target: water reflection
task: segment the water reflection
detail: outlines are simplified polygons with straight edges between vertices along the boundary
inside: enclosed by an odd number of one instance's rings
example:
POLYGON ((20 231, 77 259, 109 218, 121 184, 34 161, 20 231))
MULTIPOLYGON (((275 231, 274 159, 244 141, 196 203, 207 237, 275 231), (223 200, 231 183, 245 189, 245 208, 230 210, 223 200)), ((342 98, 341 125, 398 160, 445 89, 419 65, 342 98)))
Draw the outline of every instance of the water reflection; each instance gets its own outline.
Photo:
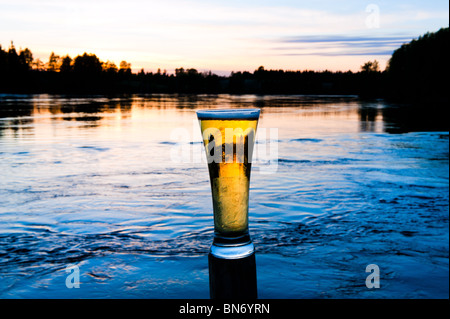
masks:
POLYGON ((400 105, 391 105, 382 109, 383 119, 385 128, 384 131, 388 133, 398 133, 422 131, 449 131, 449 123, 446 116, 442 111, 446 107, 429 104, 419 107, 400 105))
MULTIPOLYGON (((420 109, 404 106, 392 105, 382 101, 369 102, 361 101, 353 96, 263 96, 245 95, 241 96, 219 95, 172 95, 159 94, 155 95, 137 95, 113 97, 101 96, 74 97, 68 96, 31 95, 17 96, 0 95, 0 134, 9 129, 14 136, 21 130, 30 130, 37 119, 49 115, 53 121, 67 121, 86 122, 86 127, 103 126, 102 120, 109 114, 116 114, 122 119, 130 117, 134 115, 141 116, 143 111, 169 109, 222 108, 257 107, 262 109, 262 118, 265 112, 282 114, 290 113, 290 117, 307 117, 311 119, 327 118, 342 119, 342 123, 351 119, 357 125, 356 129, 361 132, 378 132, 399 133, 424 130, 448 130, 448 125, 440 114, 437 114, 428 108, 427 113, 420 109)), ((282 127, 281 123, 277 123, 276 127, 282 127)))
POLYGON ((360 103, 358 110, 359 117, 360 123, 360 132, 374 132, 381 131, 376 124, 382 124, 383 118, 383 105, 380 103, 375 104, 373 103, 360 103))
POLYGON ((54 123, 61 121, 67 121, 80 122, 79 128, 85 128, 101 126, 101 122, 106 115, 115 113, 119 114, 121 119, 129 117, 132 109, 137 104, 134 97, 104 97, 88 96, 83 98, 66 96, 32 95, 16 96, 0 95, 0 136, 3 135, 5 130, 11 131, 11 135, 15 137, 20 136, 21 132, 26 131, 28 135, 33 134, 36 125, 48 123, 44 120, 49 119, 54 123))

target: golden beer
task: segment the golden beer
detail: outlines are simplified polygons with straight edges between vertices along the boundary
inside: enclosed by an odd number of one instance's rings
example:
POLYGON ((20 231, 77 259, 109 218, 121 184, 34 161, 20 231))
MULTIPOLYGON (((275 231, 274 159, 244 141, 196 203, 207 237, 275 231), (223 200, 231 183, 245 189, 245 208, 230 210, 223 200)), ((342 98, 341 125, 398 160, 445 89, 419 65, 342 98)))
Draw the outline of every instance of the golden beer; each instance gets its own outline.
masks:
POLYGON ((254 251, 248 231, 249 188, 252 156, 260 109, 226 109, 224 110, 203 110, 197 112, 206 152, 211 185, 213 203, 215 236, 212 248, 212 253, 219 251, 220 258, 240 258, 244 249, 254 251), (239 252, 237 257, 233 255, 233 251, 228 249, 225 257, 223 250, 218 248, 232 248, 241 247, 238 249, 234 249, 234 253, 239 252))

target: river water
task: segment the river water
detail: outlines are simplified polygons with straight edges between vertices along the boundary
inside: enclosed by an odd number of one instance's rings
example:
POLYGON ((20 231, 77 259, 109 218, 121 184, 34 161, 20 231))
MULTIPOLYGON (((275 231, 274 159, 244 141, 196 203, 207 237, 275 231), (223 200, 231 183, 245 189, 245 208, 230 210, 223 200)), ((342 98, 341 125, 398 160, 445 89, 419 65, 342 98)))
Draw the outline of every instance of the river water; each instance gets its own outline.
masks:
POLYGON ((252 168, 249 218, 250 230, 256 249, 258 292, 260 298, 449 298, 449 130, 434 126, 420 115, 413 115, 381 100, 366 102, 352 96, 338 97, 312 96, 149 95, 76 97, 53 95, 0 95, 0 298, 209 298, 208 251, 213 235, 212 205, 208 172, 195 110, 206 108, 261 107, 256 152, 252 168), (368 288, 366 267, 372 263, 379 267, 379 288, 368 288), (75 265, 79 272, 80 288, 68 288, 66 281, 75 265))

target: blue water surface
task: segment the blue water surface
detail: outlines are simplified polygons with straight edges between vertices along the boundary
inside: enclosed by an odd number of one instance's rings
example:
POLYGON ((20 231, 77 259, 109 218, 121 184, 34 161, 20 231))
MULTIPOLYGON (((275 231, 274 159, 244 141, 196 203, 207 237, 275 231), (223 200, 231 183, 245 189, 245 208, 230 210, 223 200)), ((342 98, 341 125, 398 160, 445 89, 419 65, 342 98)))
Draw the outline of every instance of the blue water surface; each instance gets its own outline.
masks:
POLYGON ((209 298, 208 250, 213 236, 212 206, 209 179, 196 113, 197 109, 256 107, 261 109, 254 163, 252 167, 250 201, 250 230, 256 249, 258 296, 262 298, 449 298, 449 138, 447 130, 423 125, 423 116, 409 116, 397 106, 383 101, 362 101, 355 97, 294 96, 166 95, 98 96, 78 97, 50 95, 0 95, 0 298, 209 298), (380 287, 369 289, 366 285, 368 264, 377 264, 380 270, 380 287), (67 288, 66 282, 69 266, 79 268, 80 288, 67 288))

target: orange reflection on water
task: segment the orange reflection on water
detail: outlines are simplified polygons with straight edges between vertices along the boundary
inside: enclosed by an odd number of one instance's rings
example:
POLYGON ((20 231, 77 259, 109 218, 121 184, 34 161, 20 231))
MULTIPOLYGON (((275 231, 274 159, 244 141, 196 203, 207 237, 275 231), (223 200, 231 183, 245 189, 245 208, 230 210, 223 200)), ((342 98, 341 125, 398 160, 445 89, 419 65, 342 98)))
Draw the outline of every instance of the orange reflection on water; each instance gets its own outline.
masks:
POLYGON ((2 109, 0 121, 0 137, 51 139, 64 140, 72 138, 93 139, 131 139, 137 141, 157 141, 168 140, 172 128, 183 128, 188 130, 192 140, 199 140, 200 135, 194 111, 199 108, 224 108, 261 107, 260 127, 278 128, 280 137, 313 136, 320 134, 331 134, 341 132, 353 133, 363 131, 384 132, 383 108, 373 105, 367 107, 354 97, 340 98, 272 96, 264 97, 248 95, 241 96, 219 95, 161 95, 114 97, 74 97, 43 95, 34 95, 14 100, 0 101, 2 109))

